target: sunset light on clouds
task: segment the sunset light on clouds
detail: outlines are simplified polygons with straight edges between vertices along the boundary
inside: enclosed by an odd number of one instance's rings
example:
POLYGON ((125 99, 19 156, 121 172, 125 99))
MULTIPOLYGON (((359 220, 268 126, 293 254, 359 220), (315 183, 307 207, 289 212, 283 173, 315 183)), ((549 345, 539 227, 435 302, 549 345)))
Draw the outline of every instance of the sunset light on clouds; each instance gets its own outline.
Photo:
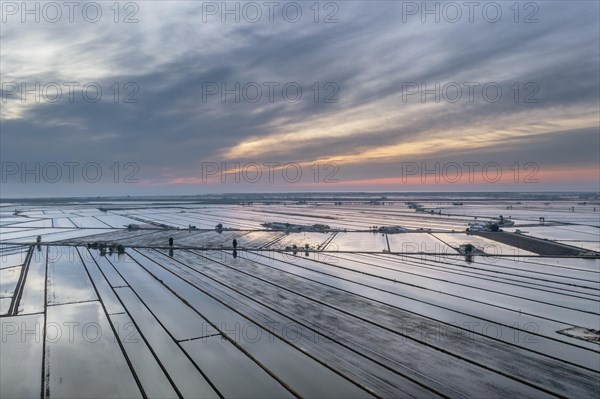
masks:
MULTIPOLYGON (((539 183, 528 187, 533 190, 598 189, 599 144, 598 4, 594 2, 569 2, 567 13, 562 2, 541 2, 535 14, 523 2, 520 14, 504 5, 498 21, 476 9, 455 21, 447 7, 438 4, 438 15, 423 13, 418 3, 343 1, 334 8, 322 4, 318 17, 305 3, 302 18, 295 22, 277 10, 252 23, 248 15, 220 14, 211 2, 181 1, 176 6, 160 1, 136 3, 138 9, 122 9, 118 17, 107 6, 98 22, 91 23, 75 11, 72 22, 65 17, 54 23, 40 10, 40 23, 5 4, 2 19, 2 161, 19 164, 18 174, 37 162, 99 162, 104 172, 112 164, 136 163, 138 186, 111 186, 115 193, 180 193, 182 183, 193 192, 232 191, 292 191, 300 188, 286 182, 261 181, 242 187, 225 183, 211 184, 202 175, 204 163, 225 163, 227 169, 254 163, 295 163, 305 169, 316 164, 336 163, 338 184, 315 184, 314 190, 341 190, 344 184, 369 191, 375 184, 391 191, 435 189, 436 183, 402 184, 402 163, 411 162, 434 166, 436 162, 497 162, 506 171, 513 163, 539 165, 539 183)), ((496 190, 501 184, 461 181, 451 185, 438 184, 439 189, 496 190)), ((95 187, 50 185, 47 189, 78 193, 95 187)), ((27 194, 27 188, 6 179, 6 192, 27 194)))

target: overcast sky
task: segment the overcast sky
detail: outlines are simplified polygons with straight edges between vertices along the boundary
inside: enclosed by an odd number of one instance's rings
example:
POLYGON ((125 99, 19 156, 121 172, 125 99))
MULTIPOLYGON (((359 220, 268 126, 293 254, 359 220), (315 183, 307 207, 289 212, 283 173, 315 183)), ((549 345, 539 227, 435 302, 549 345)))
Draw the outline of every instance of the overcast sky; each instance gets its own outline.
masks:
POLYGON ((62 3, 30 2, 26 11, 20 2, 2 1, 1 46, 1 130, 2 196, 189 194, 216 192, 380 190, 389 191, 599 190, 599 125, 600 55, 599 6, 597 1, 538 2, 478 2, 470 7, 464 2, 337 1, 333 2, 217 2, 177 1, 97 2, 62 3))

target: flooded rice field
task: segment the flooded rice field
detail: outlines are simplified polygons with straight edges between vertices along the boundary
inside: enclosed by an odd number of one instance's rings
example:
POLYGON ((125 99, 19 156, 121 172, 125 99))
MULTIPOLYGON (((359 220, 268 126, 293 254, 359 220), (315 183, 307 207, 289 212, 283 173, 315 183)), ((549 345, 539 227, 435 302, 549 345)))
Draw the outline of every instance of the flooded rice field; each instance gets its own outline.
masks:
POLYGON ((455 203, 434 198, 415 203, 402 201, 293 203, 207 204, 192 201, 95 203, 4 204, 0 209, 0 320, 2 335, 0 355, 0 397, 227 398, 253 397, 390 398, 599 397, 600 384, 600 205, 572 200, 473 200, 455 203))

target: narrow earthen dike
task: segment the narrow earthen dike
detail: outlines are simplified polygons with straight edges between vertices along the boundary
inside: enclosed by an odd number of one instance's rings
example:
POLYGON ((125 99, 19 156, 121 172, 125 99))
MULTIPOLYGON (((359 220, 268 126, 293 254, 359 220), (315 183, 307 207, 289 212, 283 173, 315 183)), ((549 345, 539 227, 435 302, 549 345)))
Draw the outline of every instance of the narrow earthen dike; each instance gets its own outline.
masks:
POLYGON ((600 253, 593 251, 575 247, 568 245, 525 235, 505 232, 496 232, 477 231, 469 234, 480 236, 521 249, 541 255, 548 256, 592 256, 599 257, 600 253))

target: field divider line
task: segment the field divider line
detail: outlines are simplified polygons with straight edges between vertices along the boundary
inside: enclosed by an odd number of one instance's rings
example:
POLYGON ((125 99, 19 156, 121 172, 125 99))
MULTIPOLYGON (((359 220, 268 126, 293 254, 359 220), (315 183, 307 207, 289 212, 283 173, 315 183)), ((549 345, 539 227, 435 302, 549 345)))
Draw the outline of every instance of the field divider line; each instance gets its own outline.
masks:
MULTIPOLYGON (((234 267, 205 256, 196 254, 218 264, 225 266, 248 276, 259 280, 319 304, 378 327, 390 332, 411 340, 428 347, 476 366, 498 374, 533 388, 557 397, 566 399, 567 397, 543 387, 521 378, 491 367, 474 360, 416 338, 352 313, 309 296, 287 288, 238 269, 234 267)), ((414 379, 400 373, 396 370, 397 373, 410 380, 431 390, 433 389, 414 379)), ((381 365, 386 368, 389 368, 363 354, 358 354, 381 365)), ((290 317, 289 318, 310 329, 311 327, 290 317)), ((214 280, 218 282, 214 278, 196 270, 196 272, 214 280)), ((239 292, 225 284, 222 284, 235 291, 251 299, 252 298, 239 292)), ((243 258, 249 261, 257 263, 266 266, 266 265, 251 259, 243 258)), ((434 391, 440 396, 447 396, 439 392, 434 391)), ((336 341, 340 345, 345 346, 345 345, 336 341)), ((179 262, 183 264, 180 260, 175 260, 179 262)), ((269 306, 263 305, 273 310, 269 306)), ((281 312, 275 311, 285 316, 281 312)), ((254 299, 258 304, 260 302, 254 299)))
POLYGON ((7 316, 15 316, 18 310, 18 306, 22 296, 27 275, 29 270, 29 266, 33 253, 33 246, 30 246, 24 261, 18 281, 14 292, 12 297, 11 302, 7 316))
MULTIPOLYGON (((318 273, 326 275, 379 291, 404 298, 427 304, 428 305, 460 314, 490 323, 500 325, 508 328, 517 330, 527 334, 535 335, 545 339, 572 346, 591 352, 600 353, 600 350, 595 350, 573 343, 556 339, 552 337, 514 327, 509 325, 478 316, 467 313, 437 304, 413 298, 390 291, 368 285, 368 284, 356 282, 351 280, 327 273, 316 271, 307 267, 300 266, 283 260, 278 261, 285 263, 318 273)), ((258 262, 264 266, 295 276, 338 290, 362 297, 369 300, 407 312, 412 313, 424 318, 448 325, 452 324, 419 313, 401 308, 397 306, 350 291, 297 274, 258 262)), ((599 371, 563 360, 558 358, 504 341, 473 331, 473 333, 527 350, 582 368, 599 373, 599 371)), ((461 327, 457 327, 468 332, 472 331, 461 327)), ((256 255, 264 257, 261 253, 256 255)), ((560 323, 566 325, 570 326, 570 324, 560 323)))
MULTIPOLYGON (((434 265, 428 265, 419 262, 413 258, 403 259, 402 263, 406 265, 413 266, 420 269, 425 269, 444 272, 459 276, 464 276, 472 278, 479 278, 483 280, 531 289, 561 295, 588 300, 596 301, 600 298, 591 298, 568 294, 561 292, 549 290, 551 288, 564 291, 573 292, 579 294, 600 297, 600 294, 594 294, 548 286, 537 283, 531 283, 506 277, 484 274, 485 278, 475 273, 469 274, 469 270, 464 270, 452 268, 449 269, 434 265), (537 288, 521 284, 536 285, 547 289, 537 288), (522 284, 510 283, 506 281, 515 281, 522 284)), ((332 257, 345 260, 349 260, 358 263, 400 273, 411 274, 425 278, 435 278, 386 266, 376 265, 372 265, 366 262, 358 260, 350 259, 344 257, 332 255, 332 257)), ((575 287, 598 291, 596 288, 589 287, 534 278, 534 280, 539 280, 555 284, 561 284, 571 287, 575 287)), ((453 266, 453 264, 448 262, 443 262, 431 260, 432 262, 441 263, 445 265, 453 266)), ((492 271, 489 273, 508 274, 499 272, 492 271)), ((475 270, 486 271, 485 269, 480 269, 474 268, 475 270)))
MULTIPOLYGON (((295 397, 302 398, 299 394, 284 381, 279 378, 275 373, 263 364, 238 343, 218 328, 216 324, 206 318, 173 290, 142 266, 138 263, 142 267, 170 291, 172 292, 193 310, 209 322, 215 330, 220 332, 224 337, 247 356, 272 377, 278 381, 281 385, 292 393, 295 397)), ((136 252, 145 257, 163 269, 206 295, 246 319, 254 323, 267 331, 270 331, 261 326, 263 325, 247 315, 241 313, 235 308, 222 301, 211 293, 184 279, 179 275, 155 261, 147 255, 137 250, 136 252)), ((350 379, 327 364, 321 361, 310 354, 292 344, 289 340, 277 334, 271 332, 274 336, 307 356, 340 376, 353 384, 378 398, 382 399, 367 388, 350 379)), ((192 270, 209 278, 211 277, 199 272, 176 259, 175 261, 192 270)), ((157 249, 156 252, 161 253, 157 249)))
MULTIPOLYGON (((225 399, 213 383, 204 373, 200 368, 192 359, 190 355, 185 351, 174 337, 155 314, 147 305, 145 301, 140 296, 132 286, 128 285, 127 287, 121 287, 130 289, 140 302, 156 320, 156 321, 177 346, 193 365, 200 374, 207 382, 218 396, 222 399, 225 399)), ((146 344, 150 349, 169 380, 178 394, 183 397, 178 388, 162 364, 149 343, 146 340, 146 344)), ((130 314, 129 311, 113 287, 115 294, 129 315, 136 328, 136 330, 142 337, 143 335, 138 325, 130 314)), ((134 260, 137 266, 149 274, 152 278, 156 279, 156 277, 149 272, 142 266, 134 260)), ((109 260, 109 262, 113 268, 121 277, 126 282, 125 277, 121 275, 117 267, 109 260)), ((186 304, 188 303, 184 302, 182 303, 186 304)))
MULTIPOLYGON (((96 284, 89 271, 87 265, 84 261, 80 252, 76 247, 77 254, 82 265, 92 285, 98 299, 97 300, 100 304, 104 312, 106 318, 122 353, 138 387, 143 398, 147 398, 147 396, 140 380, 126 351, 120 337, 119 336, 110 317, 109 318, 109 313, 103 301, 99 291, 97 288, 96 284)), ((95 301, 82 301, 74 303, 82 303, 93 302, 95 301)), ((106 280, 106 281, 108 285, 108 280, 106 280)))
MULTIPOLYGON (((118 288, 128 288, 135 292, 129 285, 113 287, 108 280, 104 272, 92 256, 92 260, 95 264, 100 273, 108 284, 112 291, 115 296, 125 311, 125 313, 129 318, 133 324, 135 328, 135 330, 140 336, 163 372, 180 399, 183 399, 183 396, 179 390, 164 366, 152 347, 147 340, 135 320, 132 316, 115 289, 118 288)), ((114 267, 111 263, 108 267, 114 267)), ((88 250, 89 255, 92 255, 90 251, 88 250)))

